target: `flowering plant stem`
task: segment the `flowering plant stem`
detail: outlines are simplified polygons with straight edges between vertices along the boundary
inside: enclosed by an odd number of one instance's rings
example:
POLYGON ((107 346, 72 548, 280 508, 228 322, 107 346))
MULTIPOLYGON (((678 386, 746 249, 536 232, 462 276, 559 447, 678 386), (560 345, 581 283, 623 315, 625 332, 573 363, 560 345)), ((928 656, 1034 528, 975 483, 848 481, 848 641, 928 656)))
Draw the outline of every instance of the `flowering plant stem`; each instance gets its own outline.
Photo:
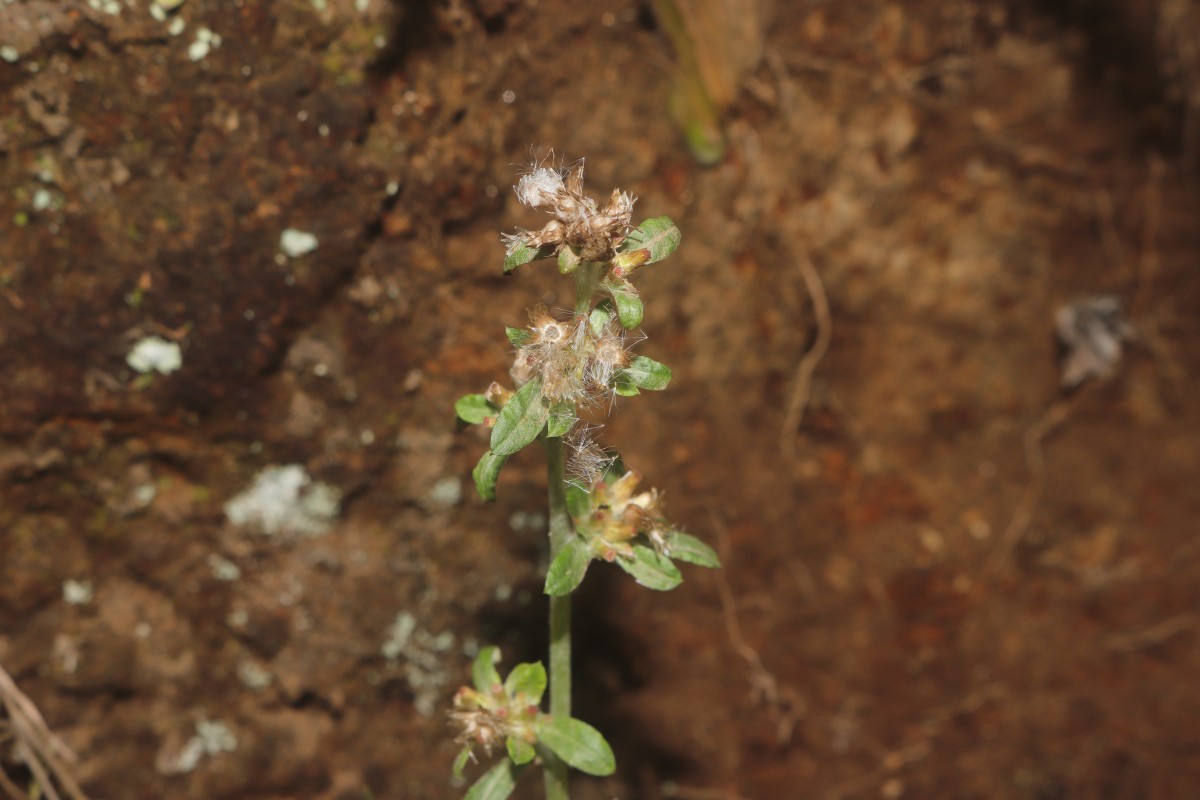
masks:
MULTIPOLYGON (((549 643, 549 711, 552 716, 571 717, 571 596, 567 594, 560 596, 550 596, 549 643)), ((547 458, 550 556, 551 561, 559 554, 574 534, 565 495, 564 450, 562 437, 543 437, 547 458)), ((545 790, 547 800, 567 800, 569 796, 567 765, 554 755, 547 759, 545 773, 545 790)))
POLYGON ((557 256, 559 273, 574 275, 574 305, 571 319, 561 319, 541 304, 530 311, 529 328, 506 328, 506 338, 517 349, 510 373, 516 390, 493 383, 485 394, 464 395, 454 406, 461 422, 491 428, 489 448, 472 473, 481 499, 494 501, 499 473, 508 457, 540 438, 547 453, 550 561, 543 590, 550 596, 549 672, 539 662, 518 664, 503 680, 496 668, 500 653, 494 646, 481 649, 472 667, 472 687, 463 686, 455 695, 451 719, 459 726, 462 748, 453 769, 460 776, 479 746, 488 756, 502 743, 507 756, 487 770, 469 789, 465 800, 507 800, 523 772, 535 764, 544 767, 547 800, 569 800, 568 767, 598 777, 612 775, 617 765, 611 747, 598 730, 571 715, 572 654, 570 594, 580 586, 591 562, 615 564, 643 587, 666 592, 683 580, 675 560, 715 569, 720 563, 713 549, 672 525, 665 516, 658 490, 636 491, 641 476, 590 436, 596 410, 621 398, 668 387, 671 369, 649 357, 631 354, 627 335, 641 325, 644 305, 629 276, 638 269, 668 257, 680 244, 679 230, 668 217, 650 218, 635 228, 629 221, 634 198, 615 190, 604 207, 582 193, 583 170, 581 162, 565 171, 539 166, 521 178, 515 193, 525 206, 550 210, 554 216, 539 232, 522 231, 506 236, 505 273, 536 260, 557 256), (548 686, 550 695, 548 713, 539 706, 548 686))

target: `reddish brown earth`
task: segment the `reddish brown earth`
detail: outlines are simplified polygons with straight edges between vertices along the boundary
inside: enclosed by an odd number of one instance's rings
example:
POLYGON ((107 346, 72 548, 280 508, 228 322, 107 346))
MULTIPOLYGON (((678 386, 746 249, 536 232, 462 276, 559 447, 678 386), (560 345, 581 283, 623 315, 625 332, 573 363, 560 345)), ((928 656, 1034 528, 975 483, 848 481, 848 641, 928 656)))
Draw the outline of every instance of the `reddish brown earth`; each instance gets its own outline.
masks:
MULTIPOLYGON (((476 502, 468 475, 486 440, 453 424, 453 399, 504 377, 511 356, 501 328, 524 323, 526 306, 565 299, 568 288, 549 265, 501 278, 499 232, 538 222, 508 190, 533 147, 588 159, 588 186, 598 195, 617 185, 639 196, 636 218, 670 214, 685 233, 681 251, 637 278, 647 305, 643 352, 675 368, 669 392, 621 402, 603 437, 665 492, 672 518, 725 554, 721 575, 691 569, 679 591, 652 595, 612 569, 594 569, 578 601, 577 709, 613 742, 620 767, 610 780, 576 779, 578 798, 1186 798, 1200 793, 1200 545, 1200 339, 1195 111, 1175 89, 1194 85, 1186 28, 1154 21, 1189 4, 1138 4, 1129 23, 1092 31, 1074 5, 1056 15, 1024 2, 777 4, 760 63, 727 116, 730 150, 715 168, 696 167, 665 110, 671 55, 641 4, 490 0, 425 5, 187 0, 178 37, 137 4, 15 0, 1 6, 0 112, 0 662, 79 757, 77 773, 92 798, 457 798, 448 702, 480 644, 501 644, 508 664, 543 652, 544 480, 533 450, 506 466, 495 505, 476 502), (232 525, 222 509, 264 466, 296 463, 343 493, 342 514, 326 535, 286 540, 232 525), (1137 335, 1114 375, 1068 397, 1058 387, 1053 313, 1062 302, 1093 293, 1120 297, 1137 335), (834 332, 795 440, 782 430, 794 375, 818 328, 800 265, 810 258, 829 297, 834 332), (124 360, 136 341, 151 333, 181 345, 181 371, 140 378, 124 360), (315 233, 318 249, 291 259, 279 253, 285 228, 315 233), (180 754, 214 722, 223 735, 191 764, 180 754), (201 60, 188 57, 203 25, 221 37, 201 60), (1049 413, 1058 422, 1029 456, 1025 442, 1049 413), (68 580, 92 587, 87 603, 66 603, 68 580)), ((22 783, 29 776, 0 741, 4 769, 22 783)))

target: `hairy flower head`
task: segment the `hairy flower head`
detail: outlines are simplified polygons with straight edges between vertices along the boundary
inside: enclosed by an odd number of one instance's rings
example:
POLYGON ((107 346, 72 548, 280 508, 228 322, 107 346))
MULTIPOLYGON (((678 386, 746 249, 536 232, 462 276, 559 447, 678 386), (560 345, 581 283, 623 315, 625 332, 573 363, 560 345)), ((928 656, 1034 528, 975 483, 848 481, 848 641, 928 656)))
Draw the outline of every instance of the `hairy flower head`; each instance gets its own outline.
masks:
POLYGON ((492 691, 481 691, 468 687, 461 687, 455 695, 449 717, 460 728, 455 740, 470 747, 481 746, 489 757, 493 748, 509 737, 515 737, 531 743, 536 739, 531 725, 538 715, 537 706, 528 704, 523 696, 509 697, 501 685, 496 685, 492 691))
POLYGON ((613 382, 619 370, 629 365, 630 357, 623 329, 610 320, 600 331, 595 333, 587 363, 586 378, 591 387, 600 394, 610 393, 613 382))
POLYGON ((554 318, 543 304, 530 310, 530 335, 518 349, 510 374, 519 386, 536 377, 541 378, 545 395, 552 401, 569 400, 577 403, 586 400, 585 386, 587 350, 586 343, 582 341, 587 335, 586 319, 564 321, 554 318))
POLYGON ((610 560, 620 555, 629 555, 632 540, 639 535, 645 536, 656 550, 666 555, 666 535, 672 528, 663 513, 660 493, 655 488, 638 493, 636 489, 642 475, 635 471, 628 471, 614 480, 599 479, 591 485, 589 509, 587 514, 573 519, 576 529, 584 538, 592 541, 604 551, 604 557, 610 560))
POLYGON ((582 160, 568 168, 559 169, 537 164, 518 181, 515 192, 519 201, 530 208, 547 210, 554 217, 536 232, 522 230, 504 237, 507 253, 511 254, 523 246, 539 249, 552 246, 556 252, 569 246, 582 261, 604 261, 612 258, 617 247, 629 232, 632 211, 636 198, 615 188, 606 205, 602 207, 592 198, 583 193, 584 162, 582 160))

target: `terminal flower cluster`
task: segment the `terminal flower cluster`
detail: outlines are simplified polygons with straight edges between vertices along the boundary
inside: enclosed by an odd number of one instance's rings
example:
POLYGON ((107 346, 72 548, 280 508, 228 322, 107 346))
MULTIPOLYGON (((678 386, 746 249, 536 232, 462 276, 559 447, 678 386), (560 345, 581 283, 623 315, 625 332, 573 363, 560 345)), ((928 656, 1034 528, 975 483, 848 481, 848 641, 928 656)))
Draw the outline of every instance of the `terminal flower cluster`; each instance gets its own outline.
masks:
POLYGON ((636 198, 615 188, 604 208, 583 193, 584 164, 582 160, 567 169, 561 170, 545 166, 536 166, 520 179, 515 190, 518 200, 527 207, 548 210, 554 217, 536 232, 519 229, 516 233, 503 236, 508 254, 512 255, 521 246, 537 249, 552 248, 555 253, 569 245, 582 261, 596 262, 610 259, 630 230, 632 211, 636 198))

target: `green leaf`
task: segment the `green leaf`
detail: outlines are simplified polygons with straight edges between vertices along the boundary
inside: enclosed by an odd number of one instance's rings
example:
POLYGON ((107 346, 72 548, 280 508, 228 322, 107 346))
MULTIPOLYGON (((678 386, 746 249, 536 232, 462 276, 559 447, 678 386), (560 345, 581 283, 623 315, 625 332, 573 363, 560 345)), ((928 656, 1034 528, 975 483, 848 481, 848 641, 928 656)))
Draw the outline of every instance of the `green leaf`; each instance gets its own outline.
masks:
POLYGON ((566 499, 569 513, 572 518, 577 520, 586 516, 593 510, 592 497, 591 493, 583 488, 573 483, 568 483, 566 487, 566 499))
POLYGON ((545 593, 552 596, 564 596, 575 590, 583 580, 593 555, 588 544, 577 536, 572 536, 557 554, 549 567, 545 583, 545 593))
POLYGON ((486 395, 480 394, 471 394, 461 397, 455 404, 456 417, 469 424, 484 424, 485 420, 496 416, 500 410, 488 401, 486 395))
POLYGON ((680 246, 681 234, 678 228, 670 218, 665 216, 645 220, 629 234, 617 249, 619 253, 613 261, 613 265, 628 272, 643 265, 660 261, 673 253, 680 246))
POLYGON ((520 348, 533 336, 532 332, 527 329, 523 328, 506 327, 505 330, 507 338, 514 347, 520 348))
POLYGON ((561 274, 571 274, 576 270, 581 262, 579 257, 570 246, 563 246, 558 253, 558 268, 561 274))
POLYGON ((509 400, 498 416, 492 431, 491 442, 491 449, 496 455, 507 456, 513 454, 534 440, 545 426, 549 411, 549 406, 542 394, 542 383, 540 378, 534 378, 521 387, 509 400))
POLYGON ((509 674, 504 684, 506 693, 510 698, 514 698, 519 694, 523 693, 527 698, 530 705, 536 705, 540 702, 547 685, 547 677, 545 669, 541 663, 519 663, 509 674))
POLYGON ((506 748, 509 756, 512 762, 517 765, 523 765, 532 761, 536 754, 535 749, 533 745, 517 737, 509 736, 506 740, 506 748))
POLYGON ((618 557, 616 561, 617 565, 634 577, 635 581, 646 588, 661 591, 673 590, 682 583, 682 577, 678 569, 670 559, 643 545, 634 545, 632 557, 618 557))
POLYGON ((643 317, 643 306, 636 289, 627 281, 622 280, 618 281, 607 281, 602 285, 611 293, 622 326, 627 329, 633 329, 640 325, 643 317))
POLYGON ((554 246, 549 246, 538 248, 534 248, 522 243, 510 254, 504 260, 503 270, 506 274, 517 267, 538 259, 547 258, 554 255, 554 246))
POLYGON ((601 335, 604 329, 613 318, 614 314, 611 301, 606 298, 599 303, 592 311, 589 317, 589 324, 594 334, 598 336, 601 335))
POLYGON ((721 568, 720 560, 715 550, 694 536, 678 531, 672 531, 664 537, 666 548, 670 558, 709 568, 721 568))
POLYGON ((659 362, 644 356, 636 356, 631 362, 629 366, 621 370, 618 375, 618 381, 623 380, 639 388, 654 391, 663 390, 669 385, 672 375, 670 368, 659 362))
POLYGON ((567 435, 578 419, 574 402, 567 400, 561 400, 551 404, 547 429, 548 437, 555 438, 567 435))
POLYGON ((500 761, 481 777, 471 788, 465 796, 464 800, 505 800, 511 795, 515 788, 516 780, 522 770, 506 759, 500 761))
POLYGON ((468 744, 460 751, 453 764, 452 773, 455 778, 461 778, 466 765, 471 758, 472 750, 468 744))
POLYGON ((499 455, 489 450, 481 458, 472 472, 478 495, 486 502, 495 501, 495 489, 499 473, 508 456, 499 455))
POLYGON ((580 720, 568 717, 552 717, 546 716, 535 727, 539 742, 569 765, 590 775, 599 776, 611 775, 615 770, 615 758, 609 745, 598 731, 580 720))
POLYGON ((640 391, 626 375, 619 371, 614 377, 612 387, 616 394, 623 397, 631 397, 639 395, 640 391))
POLYGON ((472 681, 476 690, 481 693, 491 693, 494 687, 502 682, 495 665, 500 661, 500 651, 498 647, 488 646, 481 649, 474 660, 472 666, 472 681))

